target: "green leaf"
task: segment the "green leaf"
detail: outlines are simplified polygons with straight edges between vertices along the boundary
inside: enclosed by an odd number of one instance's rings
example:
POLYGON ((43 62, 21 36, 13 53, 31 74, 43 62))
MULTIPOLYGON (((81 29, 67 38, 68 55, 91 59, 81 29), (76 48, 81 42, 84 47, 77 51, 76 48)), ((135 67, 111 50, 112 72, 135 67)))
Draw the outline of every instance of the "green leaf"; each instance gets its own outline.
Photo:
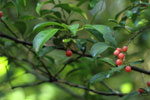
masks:
POLYGON ((82 5, 86 2, 88 2, 88 0, 80 0, 77 4, 78 7, 82 5))
POLYGON ((25 15, 20 17, 19 16, 19 20, 25 21, 30 20, 36 19, 36 17, 34 16, 29 15, 25 15))
POLYGON ((16 6, 11 2, 7 2, 3 7, 3 9, 6 8, 10 8, 16 6))
POLYGON ((95 75, 89 80, 89 83, 92 84, 96 82, 98 82, 102 81, 107 78, 111 78, 109 77, 111 76, 115 73, 120 71, 125 67, 123 66, 119 66, 115 68, 112 68, 110 71, 106 72, 102 72, 95 75))
POLYGON ((12 0, 12 2, 16 7, 18 15, 19 17, 21 15, 24 4, 22 1, 23 0, 12 0))
POLYGON ((25 23, 22 21, 16 21, 15 24, 16 28, 18 29, 21 34, 22 32, 22 34, 26 32, 27 27, 26 23, 25 23))
POLYGON ((49 29, 42 31, 38 33, 35 37, 33 41, 33 48, 34 48, 36 52, 40 52, 39 51, 46 42, 55 35, 58 30, 59 29, 49 29))
POLYGON ((39 54, 40 57, 42 57, 46 55, 48 53, 54 50, 54 48, 52 47, 45 47, 44 49, 43 47, 39 54))
POLYGON ((100 0, 91 0, 88 6, 89 10, 93 9, 99 1, 100 0))
POLYGON ((108 26, 102 25, 85 25, 84 28, 87 29, 94 29, 101 33, 102 34, 104 39, 114 46, 117 46, 117 43, 115 39, 112 35, 112 31, 108 26))
POLYGON ((73 33, 74 36, 76 36, 76 33, 79 27, 79 24, 74 24, 69 26, 68 25, 69 30, 73 33))
POLYGON ((99 82, 105 79, 106 77, 105 73, 106 74, 107 73, 101 72, 103 73, 99 73, 93 76, 90 80, 90 84, 94 83, 99 81, 99 82))
POLYGON ((51 3, 51 1, 44 1, 46 2, 41 2, 37 3, 36 10, 37 14, 40 15, 40 10, 42 6, 46 4, 51 3))
POLYGON ((45 27, 47 27, 51 25, 61 26, 61 27, 65 28, 67 27, 63 24, 60 24, 56 22, 45 22, 38 24, 33 28, 33 32, 38 31, 44 28, 45 27))
POLYGON ((144 60, 142 59, 137 60, 139 61, 130 62, 130 65, 133 66, 137 64, 140 64, 144 62, 144 60))
POLYGON ((71 4, 65 3, 63 4, 59 4, 54 7, 60 7, 65 10, 69 13, 72 11, 76 12, 80 14, 86 19, 88 19, 86 14, 83 10, 76 6, 71 4))
POLYGON ((104 42, 105 41, 102 34, 98 33, 100 32, 94 29, 88 29, 89 32, 100 42, 104 42))
POLYGON ((94 44, 91 49, 90 52, 93 57, 94 57, 100 54, 105 51, 108 47, 111 47, 109 45, 103 42, 99 42, 95 44, 94 44))
POLYGON ((116 66, 114 62, 111 58, 105 57, 106 58, 102 58, 98 59, 109 64, 115 67, 116 66))

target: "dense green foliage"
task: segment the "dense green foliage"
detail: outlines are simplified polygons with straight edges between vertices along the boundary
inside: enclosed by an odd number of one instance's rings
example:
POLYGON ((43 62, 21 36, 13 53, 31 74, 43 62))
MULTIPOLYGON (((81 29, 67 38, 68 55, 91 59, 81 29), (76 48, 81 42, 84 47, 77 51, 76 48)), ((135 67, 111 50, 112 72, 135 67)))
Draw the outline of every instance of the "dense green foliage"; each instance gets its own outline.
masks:
POLYGON ((150 64, 149 60, 150 54, 150 0, 0 0, 0 11, 3 11, 3 16, 0 22, 0 100, 149 100, 150 90, 146 85, 146 81, 150 81, 149 74, 150 64), (117 58, 112 54, 117 47, 121 47, 125 45, 128 46, 128 51, 122 65, 120 66, 116 66, 115 62, 117 58), (127 73, 123 68, 128 65, 135 67, 131 72, 127 73), (73 54, 71 57, 66 57, 65 51, 72 50, 73 54), (142 94, 138 93, 138 88, 144 88, 144 93, 142 94))

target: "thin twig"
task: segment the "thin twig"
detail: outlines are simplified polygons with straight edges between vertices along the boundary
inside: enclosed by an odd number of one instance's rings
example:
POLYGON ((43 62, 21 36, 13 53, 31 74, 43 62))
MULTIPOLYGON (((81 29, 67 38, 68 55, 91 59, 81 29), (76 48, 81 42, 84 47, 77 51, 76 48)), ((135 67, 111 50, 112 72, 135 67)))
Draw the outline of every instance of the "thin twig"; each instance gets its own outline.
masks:
POLYGON ((78 60, 78 59, 82 57, 80 56, 79 55, 76 59, 72 59, 65 63, 63 67, 53 76, 56 77, 65 69, 67 65, 78 60))
POLYGON ((42 81, 37 83, 31 84, 27 84, 23 85, 13 86, 12 89, 18 88, 22 87, 20 88, 31 87, 36 86, 46 82, 48 81, 42 81))
POLYGON ((103 92, 92 89, 88 88, 84 86, 71 83, 66 81, 60 80, 56 81, 59 83, 60 83, 73 87, 82 89, 88 91, 92 92, 96 94, 108 96, 118 96, 123 97, 121 96, 127 95, 122 93, 108 92, 103 92))
POLYGON ((41 58, 38 57, 34 51, 33 51, 25 45, 25 47, 33 53, 37 59, 39 59, 40 62, 48 74, 50 79, 51 81, 53 77, 51 73, 47 67, 41 59, 41 58))
POLYGON ((60 84, 56 84, 58 83, 54 84, 59 88, 66 92, 67 93, 68 93, 75 98, 80 99, 78 100, 83 100, 85 99, 81 96, 75 93, 69 89, 64 86, 60 84))
POLYGON ((111 88, 103 81, 101 83, 108 89, 112 92, 117 92, 111 88))
POLYGON ((0 20, 8 30, 11 34, 12 33, 17 39, 17 36, 9 27, 1 18, 0 20))
POLYGON ((150 28, 150 25, 147 25, 147 26, 138 31, 130 38, 129 39, 127 45, 128 46, 131 42, 133 40, 141 33, 150 28))
POLYGON ((23 41, 17 39, 7 35, 0 31, 0 37, 6 38, 11 40, 19 44, 28 45, 28 46, 32 46, 32 43, 27 42, 23 41))

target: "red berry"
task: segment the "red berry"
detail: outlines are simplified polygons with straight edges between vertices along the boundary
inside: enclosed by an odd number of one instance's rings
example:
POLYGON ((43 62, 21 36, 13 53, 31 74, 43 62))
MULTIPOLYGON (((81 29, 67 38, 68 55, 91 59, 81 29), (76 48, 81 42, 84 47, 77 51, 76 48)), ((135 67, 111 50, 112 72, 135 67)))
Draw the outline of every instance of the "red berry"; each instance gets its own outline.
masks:
POLYGON ((128 48, 127 46, 123 46, 122 50, 125 52, 129 49, 128 48))
POLYGON ((138 91, 141 95, 144 91, 142 88, 139 88, 138 91))
POLYGON ((71 50, 67 50, 66 53, 67 58, 68 57, 72 56, 72 51, 71 50))
POLYGON ((120 53, 122 50, 121 48, 116 48, 116 51, 117 49, 120 53))
POLYGON ((120 52, 117 50, 115 50, 114 53, 115 56, 118 56, 120 52))
POLYGON ((116 65, 121 65, 122 64, 122 60, 121 59, 117 59, 116 61, 116 65))
POLYGON ((147 84, 148 87, 150 87, 150 81, 148 81, 147 84))
POLYGON ((118 56, 119 59, 124 59, 125 55, 122 53, 121 52, 118 56))
POLYGON ((131 71, 131 67, 130 66, 126 66, 125 69, 126 72, 130 72, 131 71))
POLYGON ((0 19, 3 15, 3 12, 1 10, 0 13, 0 19))

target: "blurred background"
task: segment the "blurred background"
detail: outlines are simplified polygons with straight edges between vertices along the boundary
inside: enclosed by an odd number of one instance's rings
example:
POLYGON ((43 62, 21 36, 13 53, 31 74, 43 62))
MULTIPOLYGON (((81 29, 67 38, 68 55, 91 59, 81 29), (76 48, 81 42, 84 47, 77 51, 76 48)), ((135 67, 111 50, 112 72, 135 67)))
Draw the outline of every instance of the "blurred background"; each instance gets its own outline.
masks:
MULTIPOLYGON (((0 55, 1 53, 0 62, 0 100, 82 100, 82 96, 86 98, 85 100, 150 100, 150 95, 136 95, 125 99, 115 96, 104 96, 95 94, 90 92, 86 96, 86 91, 79 89, 57 84, 45 83, 35 86, 21 88, 17 88, 11 89, 12 86, 14 86, 33 83, 39 80, 32 74, 27 72, 25 69, 33 65, 19 61, 17 61, 17 65, 14 60, 16 59, 28 58, 29 61, 33 62, 38 64, 38 60, 34 59, 30 52, 26 55, 22 52, 28 52, 23 46, 19 45, 15 47, 15 43, 9 40, 0 38, 0 55), (11 74, 6 72, 11 69, 11 74), (16 58, 11 58, 15 56, 16 58)), ((4 13, 4 17, 3 18, 10 27, 23 38, 24 38, 28 41, 32 41, 35 34, 31 34, 33 27, 37 24, 45 21, 44 16, 40 17, 37 15, 35 10, 38 0, 26 0, 26 7, 21 7, 20 11, 18 10, 10 3, 4 6, 2 5, 12 0, 0 0, 0 9, 2 9, 4 13), (15 26, 20 25, 19 22, 22 25, 21 30, 24 37, 18 32, 15 26), (27 15, 29 17, 23 17, 27 15)), ((131 0, 98 0, 98 2, 93 8, 89 10, 87 9, 89 2, 86 2, 80 6, 86 13, 88 17, 87 21, 81 16, 75 13, 70 16, 70 19, 78 18, 82 21, 76 22, 82 25, 86 23, 107 25, 112 29, 117 25, 114 23, 109 21, 109 19, 114 19, 117 14, 124 9, 130 5, 132 5, 131 0)), ((67 68, 60 74, 61 78, 74 83, 80 84, 87 85, 86 83, 91 77, 93 75, 100 72, 105 72, 110 69, 110 65, 103 62, 99 60, 95 60, 90 58, 83 57, 78 61, 67 66, 67 68), (72 68, 81 69, 76 71, 72 71, 71 72, 72 68)), ((108 85, 115 90, 125 93, 133 92, 137 91, 139 87, 146 88, 146 82, 150 80, 150 76, 133 71, 128 73, 123 70, 117 73, 116 73, 110 78, 104 80, 108 85)), ((143 61, 139 63, 135 65, 146 70, 150 70, 150 30, 146 30, 135 39, 129 44, 126 59, 127 62, 143 61)), ((56 68, 51 69, 56 69, 69 59, 64 55, 65 51, 55 50, 47 54, 47 55, 51 57, 55 63, 54 65, 51 60, 48 59, 44 62, 56 68)), ((114 30, 114 35, 118 44, 118 47, 121 47, 126 44, 128 40, 133 34, 123 29, 114 30)), ((150 21, 150 7, 144 12, 147 12, 137 18, 138 19, 134 24, 130 20, 126 21, 126 26, 135 26, 141 21, 145 20, 150 21)), ((104 91, 108 91, 100 82, 97 82, 91 85, 92 90, 93 89, 104 91)), ((90 34, 85 31, 81 31, 77 34, 80 38, 84 38, 91 37, 90 34)), ((104 52, 103 56, 112 58, 115 61, 113 54, 113 50, 109 50, 106 52, 104 52)), ((76 5, 80 0, 61 0, 62 3, 70 3, 76 5)), ((0 30, 1 30, 11 35, 1 22, 0 25, 0 30)), ((42 9, 50 9, 55 5, 51 4, 47 4, 42 7, 42 9)), ((92 44, 88 44, 89 49, 92 44)), ((46 0, 42 0, 41 2, 48 1, 46 0)), ((56 4, 59 1, 55 0, 56 4)), ((76 55, 72 56, 76 58, 76 55)), ((123 16, 124 14, 120 15, 123 16)))

